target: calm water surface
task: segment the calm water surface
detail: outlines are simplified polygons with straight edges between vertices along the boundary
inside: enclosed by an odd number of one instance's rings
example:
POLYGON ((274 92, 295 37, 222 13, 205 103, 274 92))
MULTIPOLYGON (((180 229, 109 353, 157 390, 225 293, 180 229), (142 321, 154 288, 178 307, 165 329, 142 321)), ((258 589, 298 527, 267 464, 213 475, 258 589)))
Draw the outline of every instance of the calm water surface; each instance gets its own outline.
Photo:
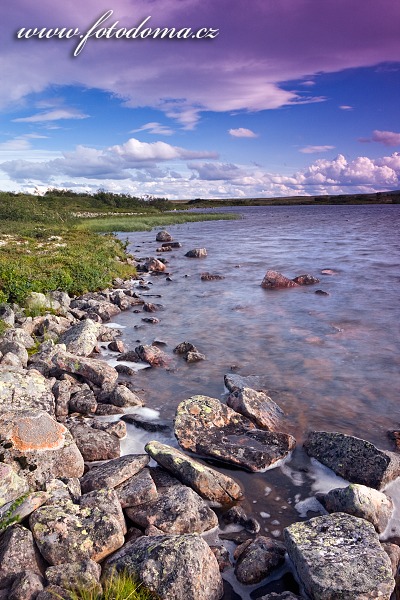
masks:
MULTIPOLYGON (((260 474, 251 474, 232 469, 222 469, 242 482, 246 496, 243 507, 260 521, 262 533, 280 538, 285 526, 306 516, 307 500, 317 490, 337 486, 337 481, 324 481, 327 474, 309 461, 301 447, 307 432, 313 429, 344 432, 367 439, 382 448, 393 449, 386 430, 399 427, 400 317, 399 295, 400 283, 400 207, 395 205, 363 206, 245 207, 226 209, 241 216, 241 220, 194 223, 169 227, 169 231, 183 247, 161 256, 169 261, 170 283, 163 277, 150 277, 151 287, 148 300, 164 304, 165 310, 156 314, 161 323, 154 325, 142 323, 143 313, 128 312, 118 316, 118 323, 124 325, 123 338, 129 348, 161 339, 167 343, 165 350, 171 354, 174 347, 185 339, 193 343, 208 357, 205 362, 189 365, 175 356, 175 370, 146 369, 137 373, 135 380, 144 393, 147 407, 157 410, 161 418, 172 419, 178 402, 196 393, 224 399, 223 375, 233 370, 242 375, 256 374, 266 377, 269 394, 287 414, 285 429, 296 437, 298 446, 293 455, 284 465, 260 474), (269 292, 259 286, 268 269, 280 271, 289 277, 308 272, 320 278, 319 285, 269 292), (202 260, 184 257, 186 251, 198 247, 207 247, 208 256, 202 260), (225 275, 222 281, 202 282, 199 275, 205 271, 225 275), (314 294, 317 288, 329 292, 327 296, 314 294), (322 269, 332 269, 333 275, 321 275, 322 269)), ((289 574, 282 579, 244 588, 235 584, 236 595, 227 584, 226 598, 258 598, 265 592, 297 587, 289 574)), ((157 244, 153 231, 149 233, 119 234, 136 257, 155 256, 157 244)), ((142 434, 132 427, 125 445, 126 451, 142 451, 143 444, 155 434, 142 434)), ((170 437, 157 436, 160 440, 177 445, 170 437)))

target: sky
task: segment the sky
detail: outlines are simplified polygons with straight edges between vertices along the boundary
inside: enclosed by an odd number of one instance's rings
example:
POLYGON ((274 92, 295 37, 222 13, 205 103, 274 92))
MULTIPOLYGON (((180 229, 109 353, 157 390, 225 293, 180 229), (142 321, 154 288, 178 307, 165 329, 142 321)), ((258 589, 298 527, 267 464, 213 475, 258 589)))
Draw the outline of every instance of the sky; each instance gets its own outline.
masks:
POLYGON ((150 195, 174 199, 263 197, 354 193, 400 189, 400 4, 399 0, 155 0, 35 0, 14 0, 4 8, 0 25, 0 190, 40 192, 55 188, 94 192, 100 189, 139 196, 150 195))

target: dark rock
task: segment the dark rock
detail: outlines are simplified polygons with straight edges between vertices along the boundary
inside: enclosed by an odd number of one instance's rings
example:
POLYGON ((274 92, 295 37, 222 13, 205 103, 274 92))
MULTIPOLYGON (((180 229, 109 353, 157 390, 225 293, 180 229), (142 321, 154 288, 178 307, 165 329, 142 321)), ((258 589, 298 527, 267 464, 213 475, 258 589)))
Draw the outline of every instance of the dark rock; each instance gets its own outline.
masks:
POLYGON ((326 296, 330 295, 329 294, 328 292, 318 289, 319 290, 315 290, 315 294, 326 296))
POLYGON ((7 600, 35 600, 40 592, 43 590, 43 578, 35 572, 28 570, 24 570, 17 575, 13 583, 12 587, 8 596, 7 595, 7 600))
POLYGON ((235 575, 240 582, 247 585, 258 583, 284 562, 285 558, 285 546, 279 542, 263 536, 257 536, 254 540, 250 540, 237 548, 235 552, 235 557, 237 561, 235 567, 235 575))
POLYGON ((277 593, 273 592, 264 596, 260 597, 259 600, 301 600, 300 596, 295 595, 291 592, 285 591, 286 592, 277 593))
POLYGON ((214 281, 221 280, 225 279, 225 277, 221 275, 217 274, 212 274, 208 272, 203 272, 200 277, 202 281, 214 281))
POLYGON ((368 487, 380 489, 400 475, 400 460, 399 456, 391 452, 380 450, 369 442, 356 437, 334 432, 313 431, 309 434, 304 446, 308 454, 312 456, 341 476, 351 482, 363 484, 368 487))
POLYGON ((194 460, 178 450, 169 446, 156 441, 153 441, 146 444, 145 449, 156 462, 170 472, 186 485, 188 485, 192 488, 202 497, 211 501, 223 504, 229 503, 242 497, 242 491, 239 485, 231 478, 194 460))
POLYGON ((134 475, 115 488, 118 498, 122 508, 127 508, 149 503, 157 499, 158 495, 157 489, 148 469, 146 468, 134 475))
POLYGON ((89 356, 93 351, 97 344, 97 338, 99 331, 99 326, 90 319, 86 319, 73 326, 60 336, 59 341, 60 344, 65 344, 68 352, 80 356, 89 356))
POLYGON ((160 322, 160 320, 158 318, 154 317, 148 317, 146 318, 142 318, 142 321, 146 323, 155 324, 161 323, 160 322))
POLYGON ((373 524, 378 533, 382 533, 386 528, 392 514, 393 504, 390 498, 384 494, 374 489, 358 484, 352 484, 345 488, 338 488, 330 490, 327 494, 318 494, 317 498, 328 512, 341 512, 365 519, 373 524))
POLYGON ((69 406, 69 412, 76 412, 84 415, 89 414, 95 413, 97 408, 97 402, 93 391, 88 388, 84 388, 74 394, 70 397, 69 406))
POLYGON ((262 280, 261 287, 265 289, 275 289, 295 287, 298 285, 296 282, 288 278, 282 274, 276 271, 269 270, 264 277, 263 282, 262 280))
POLYGON ((146 431, 152 432, 165 431, 169 431, 172 429, 172 425, 170 422, 157 419, 159 420, 150 421, 141 415, 133 413, 134 414, 125 414, 120 418, 124 421, 146 431))
POLYGON ((263 392, 259 392, 250 388, 244 387, 243 389, 232 392, 228 397, 226 402, 229 407, 253 421, 259 427, 272 431, 279 431, 282 418, 284 414, 281 408, 268 396, 263 392))
POLYGON ((104 361, 83 357, 79 357, 68 353, 58 352, 52 358, 52 364, 60 370, 68 373, 80 375, 84 379, 105 390, 110 390, 114 388, 118 377, 118 372, 104 361))
POLYGON ((135 348, 136 353, 142 361, 147 362, 153 367, 159 366, 164 367, 168 366, 169 362, 169 359, 165 353, 157 347, 153 346, 147 346, 141 345, 135 348))
POLYGON ((321 282, 320 281, 320 280, 312 275, 308 274, 304 274, 294 277, 293 281, 299 285, 309 285, 313 284, 321 282))
POLYGON ((175 249, 177 248, 181 248, 182 246, 183 245, 179 242, 175 241, 169 241, 161 244, 162 247, 166 247, 167 246, 175 249))
POLYGON ((335 600, 340 597, 355 600, 362 600, 384 598, 388 600, 394 587, 390 559, 381 546, 373 525, 364 520, 342 513, 333 514, 314 518, 308 521, 296 523, 285 529, 285 539, 287 550, 303 586, 311 598, 322 598, 326 600, 335 600))
POLYGON ((150 313, 164 310, 164 306, 160 304, 151 303, 149 302, 145 302, 143 305, 143 310, 146 312, 150 312, 150 313))
POLYGON ((171 242, 173 239, 171 235, 168 231, 164 230, 162 230, 158 232, 156 236, 156 241, 161 242, 171 242))
POLYGON ((382 547, 389 557, 391 564, 393 577, 397 577, 395 576, 398 575, 398 569, 400 561, 400 548, 397 544, 389 543, 382 543, 382 547))
POLYGON ((227 388, 230 392, 240 391, 246 388, 250 388, 257 391, 262 391, 266 392, 269 386, 267 381, 265 377, 255 375, 243 376, 233 373, 229 373, 224 375, 224 383, 227 388))
POLYGON ((185 254, 186 257, 195 258, 200 258, 205 257, 207 256, 207 252, 205 248, 196 248, 198 249, 193 249, 189 251, 185 254))
POLYGON ((124 412, 123 408, 114 406, 109 404, 102 403, 98 403, 97 406, 96 411, 96 415, 101 416, 106 416, 110 415, 123 414, 124 412))
POLYGON ((217 560, 220 572, 224 572, 227 568, 233 567, 230 559, 229 551, 223 546, 209 546, 217 560))
POLYGON ((119 365, 116 365, 115 368, 118 373, 123 375, 130 376, 134 376, 135 374, 135 370, 127 365, 121 365, 123 364, 119 365))
POLYGON ((2 321, 11 327, 13 327, 15 323, 15 314, 11 307, 6 304, 1 304, 0 307, 0 320, 2 321))
POLYGON ((139 455, 127 455, 100 465, 93 466, 81 479, 82 492, 86 493, 90 491, 102 488, 114 488, 142 470, 149 462, 149 457, 146 453, 139 455))
POLYGON ((172 246, 168 245, 164 246, 162 246, 157 248, 156 251, 157 252, 159 253, 170 252, 173 250, 172 246))
POLYGON ((46 571, 46 578, 49 584, 58 586, 70 591, 79 592, 83 589, 86 590, 96 590, 100 591, 99 581, 101 572, 101 567, 95 562, 89 559, 80 562, 68 563, 49 567, 46 571))
POLYGON ((251 533, 258 533, 260 530, 260 525, 258 521, 254 518, 248 516, 245 512, 242 507, 238 506, 234 506, 227 511, 223 515, 223 519, 225 523, 231 523, 238 524, 251 533))
POLYGON ((124 353, 117 357, 117 361, 136 362, 140 361, 140 359, 136 352, 132 350, 131 350, 124 353))
POLYGON ((11 587, 16 577, 24 571, 28 570, 38 575, 43 572, 43 564, 39 553, 35 545, 31 532, 27 529, 19 525, 11 525, 0 538, 0 588, 11 587))
POLYGON ((184 341, 179 344, 174 348, 173 352, 177 354, 185 355, 189 352, 196 352, 197 348, 190 342, 184 341))
POLYGON ((223 594, 223 585, 216 558, 207 544, 202 538, 196 535, 185 535, 177 536, 169 535, 167 536, 142 537, 135 541, 126 553, 119 556, 107 563, 105 574, 111 573, 114 568, 119 572, 125 570, 136 578, 140 578, 144 586, 154 592, 160 600, 219 600, 223 594))
POLYGON ((108 345, 108 349, 115 352, 124 353, 126 350, 124 343, 120 340, 112 340, 108 345))
POLYGON ((211 456, 220 460, 235 464, 251 471, 261 471, 283 458, 295 447, 295 441, 292 436, 282 433, 277 433, 256 429, 252 422, 223 404, 216 399, 205 396, 194 396, 178 404, 175 421, 175 434, 179 443, 183 448, 204 456, 211 456))
POLYGON ((77 423, 70 427, 71 433, 85 461, 91 462, 96 461, 100 461, 118 458, 120 455, 120 444, 118 438, 104 431, 96 430, 82 423, 77 423))
POLYGON ((119 420, 119 421, 110 422, 100 421, 95 419, 92 425, 94 429, 105 431, 111 435, 113 435, 119 439, 123 438, 127 435, 126 425, 123 421, 119 420))

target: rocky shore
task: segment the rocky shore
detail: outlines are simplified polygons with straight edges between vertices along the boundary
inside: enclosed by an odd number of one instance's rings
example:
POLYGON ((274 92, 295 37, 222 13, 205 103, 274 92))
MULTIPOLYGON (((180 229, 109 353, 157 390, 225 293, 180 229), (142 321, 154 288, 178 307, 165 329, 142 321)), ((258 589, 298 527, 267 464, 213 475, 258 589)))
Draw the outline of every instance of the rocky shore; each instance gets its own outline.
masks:
MULTIPOLYGON (((71 597, 73 591, 84 588, 101 590, 102 581, 114 572, 127 571, 163 600, 219 600, 224 596, 223 572, 231 573, 242 586, 253 586, 252 598, 291 600, 297 598, 367 600, 400 597, 399 574, 400 546, 380 542, 379 536, 387 527, 393 512, 393 500, 381 490, 400 475, 400 453, 380 450, 366 440, 336 432, 315 431, 308 434, 304 447, 309 455, 348 481, 350 485, 317 495, 318 517, 293 523, 284 531, 284 543, 261 533, 259 521, 240 506, 245 493, 236 479, 203 462, 208 459, 251 472, 263 471, 283 462, 295 448, 296 440, 286 431, 283 411, 267 393, 261 378, 226 374, 223 380, 228 391, 225 401, 205 395, 189 396, 177 406, 173 430, 181 450, 155 440, 148 441, 141 454, 121 455, 120 441, 126 436, 126 423, 138 416, 125 414, 144 403, 134 381, 134 363, 143 362, 153 368, 168 369, 175 356, 192 363, 208 359, 190 341, 182 341, 171 354, 155 344, 126 348, 120 339, 121 331, 106 324, 122 311, 141 311, 146 322, 155 323, 162 307, 143 296, 147 277, 171 277, 163 253, 183 246, 164 230, 156 236, 156 255, 137 263, 140 280, 114 280, 114 288, 73 298, 60 291, 30 295, 26 307, 1 305, 2 334, 0 338, 0 600, 48 600, 71 597), (277 580, 283 567, 291 570, 299 585, 296 590, 257 596, 256 586, 275 573, 277 580), (219 530, 221 523, 235 524, 229 537, 237 549, 229 553, 219 530), (102 347, 107 347, 121 364, 111 367, 101 356, 102 347)), ((267 290, 319 283, 315 277, 306 273, 291 280, 274 271, 268 271, 260 285, 267 290)), ((188 259, 208 260, 205 247, 182 251, 188 259)), ((223 275, 203 272, 200 278, 208 282, 220 280, 223 275)), ((150 430, 163 423, 141 423, 150 430)))

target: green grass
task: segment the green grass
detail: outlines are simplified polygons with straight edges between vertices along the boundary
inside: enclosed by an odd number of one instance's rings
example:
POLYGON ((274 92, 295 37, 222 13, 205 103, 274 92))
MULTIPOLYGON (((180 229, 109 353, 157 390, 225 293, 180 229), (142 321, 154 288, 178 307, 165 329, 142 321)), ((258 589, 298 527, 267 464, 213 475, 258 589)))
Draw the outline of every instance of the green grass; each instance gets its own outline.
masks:
POLYGON ((157 600, 156 596, 134 580, 127 572, 114 574, 103 583, 103 592, 101 593, 95 590, 88 590, 82 589, 77 592, 71 592, 71 600, 157 600))

